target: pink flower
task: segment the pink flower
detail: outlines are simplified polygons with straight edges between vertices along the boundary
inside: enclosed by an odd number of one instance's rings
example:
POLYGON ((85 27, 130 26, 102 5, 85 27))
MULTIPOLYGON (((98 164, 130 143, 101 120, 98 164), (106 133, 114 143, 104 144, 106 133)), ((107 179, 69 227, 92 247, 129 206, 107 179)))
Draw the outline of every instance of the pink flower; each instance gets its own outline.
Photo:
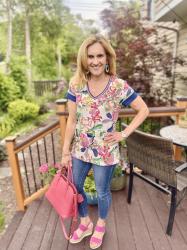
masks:
POLYGON ((44 173, 48 172, 49 168, 47 164, 44 164, 39 167, 39 171, 40 173, 44 173))
POLYGON ((62 167, 60 163, 55 163, 54 166, 56 169, 61 169, 62 167))

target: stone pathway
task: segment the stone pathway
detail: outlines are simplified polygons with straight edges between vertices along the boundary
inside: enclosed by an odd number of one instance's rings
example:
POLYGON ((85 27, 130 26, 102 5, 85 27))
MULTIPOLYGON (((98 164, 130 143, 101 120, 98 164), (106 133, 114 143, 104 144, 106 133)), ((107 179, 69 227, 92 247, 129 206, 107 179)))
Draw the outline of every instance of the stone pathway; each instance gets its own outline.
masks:
POLYGON ((7 165, 7 167, 0 167, 0 200, 3 204, 3 212, 5 216, 5 227, 3 231, 1 233, 0 231, 0 236, 3 234, 11 221, 12 218, 16 210, 16 203, 14 190, 13 188, 11 174, 10 169, 8 166, 8 162, 6 161, 2 163, 4 164, 2 165, 7 165))

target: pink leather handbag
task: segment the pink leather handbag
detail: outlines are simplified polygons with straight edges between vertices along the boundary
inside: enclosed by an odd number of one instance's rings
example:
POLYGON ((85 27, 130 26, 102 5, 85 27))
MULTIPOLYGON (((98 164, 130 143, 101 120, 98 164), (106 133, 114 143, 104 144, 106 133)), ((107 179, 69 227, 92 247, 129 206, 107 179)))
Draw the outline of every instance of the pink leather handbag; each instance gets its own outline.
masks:
POLYGON ((66 239, 69 240, 73 232, 78 216, 78 203, 82 202, 84 200, 83 199, 82 195, 77 192, 76 188, 73 183, 73 178, 72 169, 69 165, 64 175, 62 172, 58 171, 51 183, 45 195, 56 211, 59 214, 63 231, 66 239), (63 220, 68 218, 72 218, 73 220, 71 227, 70 233, 69 237, 68 235, 63 220))

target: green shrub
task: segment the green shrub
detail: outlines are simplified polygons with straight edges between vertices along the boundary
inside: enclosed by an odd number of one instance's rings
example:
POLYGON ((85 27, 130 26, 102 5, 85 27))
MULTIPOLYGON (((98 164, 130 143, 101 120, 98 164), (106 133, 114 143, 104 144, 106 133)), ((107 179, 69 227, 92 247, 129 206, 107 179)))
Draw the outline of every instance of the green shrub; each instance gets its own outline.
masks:
POLYGON ((19 88, 20 89, 20 93, 18 97, 21 98, 25 95, 27 88, 27 81, 25 73, 26 72, 22 69, 24 68, 21 68, 19 64, 11 64, 10 67, 11 71, 9 76, 14 80, 16 84, 19 88))
POLYGON ((94 179, 94 175, 92 170, 90 170, 88 175, 85 180, 84 187, 84 191, 90 194, 90 195, 94 195, 96 192, 96 188, 94 179))
POLYGON ((18 97, 20 94, 20 90, 19 88, 11 77, 6 76, 1 73, 0 74, 0 108, 2 111, 6 111, 8 106, 9 102, 13 101, 18 98, 18 97))
POLYGON ((123 171, 121 166, 119 165, 117 165, 114 170, 113 177, 113 178, 122 176, 123 175, 123 171))
POLYGON ((38 115, 39 110, 39 106, 36 104, 28 102, 25 100, 17 100, 12 102, 11 102, 8 107, 8 110, 9 116, 15 120, 17 124, 21 122, 23 122, 30 119, 35 119, 38 115))
POLYGON ((15 124, 15 120, 11 118, 10 117, 9 115, 5 115, 1 117, 0 118, 0 138, 3 138, 10 133, 10 131, 14 128, 15 124))
POLYGON ((69 82, 72 76, 73 75, 72 70, 70 65, 66 66, 68 65, 64 66, 63 64, 62 69, 62 74, 66 80, 68 82, 69 82))

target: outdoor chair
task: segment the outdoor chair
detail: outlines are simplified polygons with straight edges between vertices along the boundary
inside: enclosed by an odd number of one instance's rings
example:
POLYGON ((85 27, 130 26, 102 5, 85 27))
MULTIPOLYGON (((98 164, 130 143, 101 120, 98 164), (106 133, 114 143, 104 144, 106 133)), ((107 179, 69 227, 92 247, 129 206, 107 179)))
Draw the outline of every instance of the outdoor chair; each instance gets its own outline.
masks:
MULTIPOLYGON (((173 144, 171 140, 160 137, 135 130, 126 140, 128 159, 130 166, 129 185, 127 202, 131 203, 132 190, 133 186, 133 176, 135 175, 139 177, 153 186, 164 192, 169 193, 171 196, 170 208, 168 222, 166 232, 169 235, 171 235, 173 226, 176 208, 180 202, 184 198, 187 188, 187 163, 176 162, 174 159, 173 144), (136 166, 142 170, 142 173, 138 173, 133 171, 133 166, 136 166), (163 184, 167 185, 164 188, 163 184)), ((127 125, 123 124, 123 128, 127 125)))

